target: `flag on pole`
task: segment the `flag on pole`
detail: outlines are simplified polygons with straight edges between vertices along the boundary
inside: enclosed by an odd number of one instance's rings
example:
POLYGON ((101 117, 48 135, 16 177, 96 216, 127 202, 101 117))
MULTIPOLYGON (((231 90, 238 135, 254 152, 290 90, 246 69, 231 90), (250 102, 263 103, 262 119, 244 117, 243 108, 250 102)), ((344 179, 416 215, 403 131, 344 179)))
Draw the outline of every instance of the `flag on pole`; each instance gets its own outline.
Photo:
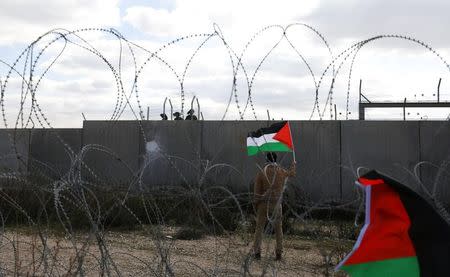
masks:
POLYGON ((249 156, 255 155, 260 152, 291 152, 293 148, 293 144, 291 134, 289 123, 285 121, 273 124, 270 126, 265 128, 261 128, 253 132, 250 132, 247 138, 247 152, 249 156))
POLYGON ((366 198, 365 224, 351 253, 339 264, 337 268, 345 271, 353 277, 363 276, 367 277, 376 276, 406 276, 410 277, 419 276, 425 277, 438 276, 450 276, 450 226, 431 204, 415 192, 406 186, 375 171, 372 171, 358 179, 358 184, 364 187, 366 198))

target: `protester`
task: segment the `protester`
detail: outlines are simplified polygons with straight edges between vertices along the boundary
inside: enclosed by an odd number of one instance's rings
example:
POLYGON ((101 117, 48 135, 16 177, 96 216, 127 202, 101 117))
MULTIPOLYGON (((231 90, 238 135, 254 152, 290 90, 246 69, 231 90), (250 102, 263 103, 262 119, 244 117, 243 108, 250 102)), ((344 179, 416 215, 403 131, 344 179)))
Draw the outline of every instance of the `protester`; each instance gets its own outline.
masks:
POLYGON ((255 180, 254 193, 254 201, 256 208, 256 225, 253 249, 253 254, 256 259, 260 259, 261 255, 261 247, 263 230, 267 219, 275 229, 276 241, 276 260, 280 260, 282 255, 283 246, 282 245, 282 238, 283 234, 282 229, 282 195, 287 178, 295 176, 296 172, 295 162, 293 162, 290 168, 287 171, 277 164, 277 155, 273 152, 269 152, 266 157, 267 163, 263 169, 257 173, 255 180))

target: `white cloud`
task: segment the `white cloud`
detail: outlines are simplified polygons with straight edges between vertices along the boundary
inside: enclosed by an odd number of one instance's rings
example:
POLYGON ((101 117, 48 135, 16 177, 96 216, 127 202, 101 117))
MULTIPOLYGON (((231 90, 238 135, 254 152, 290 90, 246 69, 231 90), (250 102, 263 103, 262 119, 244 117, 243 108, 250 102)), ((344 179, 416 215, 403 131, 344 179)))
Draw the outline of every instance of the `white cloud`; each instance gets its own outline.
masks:
MULTIPOLYGON (((238 54, 254 33, 269 24, 284 25, 304 19, 326 36, 335 54, 358 39, 391 30, 390 23, 399 24, 400 20, 394 20, 398 14, 418 21, 391 29, 415 33, 420 37, 443 38, 437 41, 444 58, 449 58, 450 49, 442 30, 435 25, 446 22, 442 11, 420 15, 417 1, 408 7, 409 12, 400 10, 401 4, 392 3, 392 10, 386 12, 387 1, 382 0, 380 5, 374 2, 308 0, 304 1, 238 1, 178 0, 168 9, 148 6, 129 6, 124 8, 121 20, 117 1, 61 1, 51 0, 44 5, 26 1, 0 4, 2 45, 9 44, 15 47, 21 42, 27 42, 53 27, 73 28, 96 26, 116 26, 125 36, 132 35, 132 41, 153 52, 167 42, 184 35, 213 31, 213 22, 219 23, 226 39, 238 54), (436 17, 423 26, 419 27, 429 17, 436 17), (380 22, 376 14, 381 14, 386 21, 380 22)), ((54 126, 81 126, 81 111, 90 119, 109 119, 116 104, 117 88, 113 74, 103 60, 89 52, 70 44, 61 57, 54 65, 42 82, 37 95, 39 103, 54 126)), ((443 99, 449 99, 450 75, 440 61, 421 48, 408 43, 384 41, 370 44, 359 53, 353 72, 351 96, 349 103, 353 118, 357 117, 357 86, 360 78, 364 80, 363 91, 371 99, 388 100, 413 99, 413 95, 423 91, 428 97, 434 92, 439 76, 444 78, 441 88, 443 99)), ((254 80, 252 92, 258 118, 266 118, 266 108, 274 118, 308 119, 315 100, 314 84, 304 63, 287 42, 283 41, 265 60, 254 80)), ((205 119, 221 119, 229 99, 233 77, 228 53, 219 38, 212 38, 198 53, 188 68, 184 85, 186 96, 185 111, 194 95, 198 96, 205 119)), ((149 105, 151 119, 158 119, 164 98, 171 97, 175 110, 180 110, 180 84, 166 65, 153 58, 142 70, 138 80, 139 98, 144 114, 149 105)), ((288 31, 289 38, 310 64, 318 81, 323 70, 330 60, 327 50, 315 34, 306 28, 294 27, 288 31)), ((263 58, 282 35, 282 29, 272 28, 257 37, 247 50, 243 62, 250 79, 263 58)), ((181 76, 189 59, 205 37, 199 37, 176 43, 160 52, 160 56, 181 76)), ((118 72, 120 44, 112 35, 94 32, 78 33, 103 54, 118 72)), ((345 111, 348 74, 350 58, 342 68, 335 85, 333 100, 340 112, 345 111)), ((121 61, 122 79, 126 93, 130 92, 134 78, 133 58, 124 43, 121 61)), ((17 118, 20 83, 10 84, 6 94, 8 120, 17 118)), ((62 47, 60 42, 47 49, 35 73, 42 73, 62 47)), ((242 110, 247 98, 246 82, 241 68, 238 77, 238 100, 242 110)), ((321 111, 324 107, 330 83, 330 76, 323 81, 319 97, 321 111)), ((142 66, 149 54, 134 47, 137 64, 142 66)), ((234 96, 226 119, 239 119, 234 96)), ((128 108, 121 119, 135 119, 128 108)), ((443 8, 445 3, 440 1, 424 4, 443 8)), ((137 98, 133 95, 130 100, 133 109, 137 110, 137 98)), ((8 69, 0 64, 0 79, 8 69)), ((252 119, 252 112, 249 107, 244 118, 252 119)), ((46 43, 42 42, 36 49, 42 49, 46 43)), ((78 43, 82 40, 70 37, 78 43)), ((375 117, 384 113, 373 113, 375 117)))
POLYGON ((228 1, 212 0, 193 0, 189 1, 181 0, 177 0, 174 9, 170 11, 163 9, 157 9, 146 6, 135 6, 127 8, 124 20, 139 30, 155 36, 180 36, 187 33, 209 32, 213 31, 212 24, 218 23, 225 33, 225 36, 236 38, 249 35, 263 26, 270 24, 285 24, 290 23, 297 17, 309 14, 318 4, 318 0, 312 0, 298 1, 292 0, 272 1, 250 0, 246 1, 232 0, 228 1))
POLYGON ((335 41, 342 39, 351 38, 352 40, 363 39, 382 34, 402 34, 409 35, 428 42, 436 46, 444 46, 449 47, 450 39, 447 26, 450 24, 450 18, 447 13, 450 9, 450 2, 446 0, 434 0, 430 1, 414 0, 398 0, 394 1, 386 0, 367 0, 363 1, 351 0, 344 1, 340 0, 328 0, 324 1, 320 1, 319 7, 310 14, 303 18, 324 32, 327 36, 335 41))
POLYGON ((154 36, 160 36, 181 35, 187 31, 193 29, 199 32, 207 26, 209 25, 207 21, 201 18, 192 18, 187 25, 183 23, 190 18, 185 14, 179 14, 179 11, 170 12, 164 9, 156 9, 149 7, 135 6, 127 9, 124 21, 130 24, 137 29, 154 36))
POLYGON ((56 28, 64 28, 72 30, 78 28, 108 26, 114 27, 120 25, 120 11, 118 5, 118 0, 56 0, 36 1, 19 0, 15 1, 0 1, 0 16, 1 20, 0 37, 1 37, 0 44, 26 43, 30 42, 49 30, 56 28))

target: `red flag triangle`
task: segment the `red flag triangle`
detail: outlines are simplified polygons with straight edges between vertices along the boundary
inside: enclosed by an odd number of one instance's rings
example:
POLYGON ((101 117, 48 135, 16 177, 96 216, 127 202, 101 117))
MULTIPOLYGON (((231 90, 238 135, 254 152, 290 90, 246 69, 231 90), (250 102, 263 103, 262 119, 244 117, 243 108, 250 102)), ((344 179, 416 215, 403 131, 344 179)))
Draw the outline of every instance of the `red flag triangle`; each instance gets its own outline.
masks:
POLYGON ((274 139, 279 141, 285 144, 290 148, 293 149, 293 145, 292 140, 291 133, 289 125, 289 122, 287 122, 277 133, 273 138, 274 139))

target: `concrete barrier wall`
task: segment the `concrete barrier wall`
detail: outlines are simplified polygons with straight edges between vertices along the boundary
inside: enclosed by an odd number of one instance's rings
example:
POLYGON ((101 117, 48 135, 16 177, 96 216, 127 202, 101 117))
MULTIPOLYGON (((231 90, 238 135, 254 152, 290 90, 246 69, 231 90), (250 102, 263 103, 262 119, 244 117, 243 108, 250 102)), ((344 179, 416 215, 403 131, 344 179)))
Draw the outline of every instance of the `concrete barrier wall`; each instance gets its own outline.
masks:
MULTIPOLYGON (((201 151, 203 158, 207 161, 210 168, 206 176, 209 183, 215 183, 218 185, 228 186, 235 191, 244 192, 252 190, 253 182, 256 174, 260 169, 257 164, 263 165, 265 159, 262 155, 247 157, 246 140, 249 131, 253 131, 263 127, 268 126, 267 122, 245 121, 209 121, 203 123, 201 151)), ((280 153, 280 160, 284 156, 280 153)))
POLYGON ((420 160, 419 139, 419 123, 408 121, 395 122, 359 121, 346 121, 341 123, 341 139, 342 183, 343 199, 349 199, 354 197, 356 188, 354 183, 357 175, 358 168, 361 167, 362 172, 367 172, 367 169, 375 169, 393 177, 398 180, 414 188, 418 188, 410 172, 420 160))
POLYGON ((5 129, 0 129, 0 172, 17 172, 26 173, 28 166, 28 157, 30 145, 29 146, 30 136, 30 130, 25 129, 21 130, 5 129))
POLYGON ((419 170, 422 182, 431 194, 435 194, 437 198, 446 203, 450 204, 450 121, 444 122, 420 122, 420 160, 424 162, 420 166, 419 170))
POLYGON ((142 121, 139 126, 139 141, 140 157, 139 161, 140 167, 145 167, 143 171, 143 182, 147 185, 173 185, 183 183, 195 183, 198 178, 199 167, 201 167, 200 159, 201 143, 201 133, 202 123, 198 121, 142 121))
POLYGON ((87 171, 84 172, 89 178, 95 181, 101 181, 108 185, 127 184, 139 169, 140 145, 140 135, 137 121, 84 121, 83 128, 83 145, 87 148, 84 160, 89 167, 93 170, 93 174, 87 171))
POLYGON ((56 177, 61 177, 68 173, 74 155, 79 155, 82 145, 82 129, 34 129, 30 131, 30 152, 28 166, 28 170, 34 172, 41 173, 47 176, 56 177))
MULTIPOLYGON (((246 157, 246 137, 248 132, 266 126, 272 122, 260 121, 123 121, 116 122, 102 121, 85 121, 83 130, 72 130, 62 131, 61 135, 76 149, 80 149, 82 145, 91 147, 84 159, 101 181, 107 184, 126 183, 143 167, 143 183, 148 186, 159 185, 173 185, 187 182, 196 184, 200 179, 206 184, 227 185, 235 191, 247 191, 252 189, 253 180, 259 166, 264 164, 264 156, 246 157), (210 169, 202 180, 205 168, 210 169), (106 151, 114 152, 113 156, 106 151)), ((296 178, 292 178, 290 185, 299 187, 314 201, 343 201, 355 198, 355 179, 357 170, 376 169, 417 189, 417 182, 412 173, 416 164, 427 160, 417 170, 423 182, 432 190, 437 182, 436 190, 445 203, 450 203, 449 175, 450 143, 450 123, 427 121, 418 122, 406 121, 291 121, 292 132, 298 165, 296 178)), ((21 156, 35 159, 61 165, 62 172, 66 165, 63 161, 67 156, 63 147, 56 147, 57 141, 51 133, 55 130, 33 130, 31 136, 29 130, 21 130, 16 134, 21 156)), ((0 155, 12 154, 8 134, 12 130, 0 130, 0 155)), ((292 160, 291 153, 280 153, 279 160, 283 166, 289 166, 292 160)), ((3 164, 16 169, 20 167, 19 162, 8 161, 3 164)))
MULTIPOLYGON (((339 148, 332 147, 339 144, 340 140, 339 133, 339 122, 329 121, 314 122, 310 121, 294 121, 290 122, 298 166, 296 178, 291 178, 288 186, 301 187, 312 199, 319 200, 340 199, 340 191, 339 148)), ((226 164, 230 166, 218 166, 207 175, 211 180, 220 185, 227 185, 236 191, 251 190, 256 173, 264 166, 265 161, 264 154, 248 157, 246 153, 246 139, 248 132, 271 124, 274 122, 240 121, 234 121, 217 122, 211 121, 203 123, 202 133, 201 152, 203 158, 217 165, 226 164)), ((286 167, 290 166, 293 158, 292 153, 278 153, 278 162, 286 167)))
POLYGON ((340 174, 340 154, 339 147, 341 139, 340 136, 340 125, 339 121, 293 121, 291 124, 293 140, 295 141, 296 158, 298 163, 297 170, 297 177, 293 179, 294 185, 300 186, 309 197, 315 201, 331 201, 341 199, 340 174))

